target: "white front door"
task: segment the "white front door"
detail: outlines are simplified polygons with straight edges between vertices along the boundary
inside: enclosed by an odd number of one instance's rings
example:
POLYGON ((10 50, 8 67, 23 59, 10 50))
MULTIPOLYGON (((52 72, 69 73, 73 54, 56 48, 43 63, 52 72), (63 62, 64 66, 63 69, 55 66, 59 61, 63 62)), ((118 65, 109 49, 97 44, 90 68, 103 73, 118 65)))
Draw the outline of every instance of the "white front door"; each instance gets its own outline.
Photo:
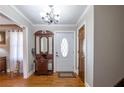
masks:
POLYGON ((62 72, 67 72, 74 71, 74 32, 56 32, 55 37, 55 54, 56 58, 55 56, 56 66, 56 71, 59 72, 64 71, 62 72))

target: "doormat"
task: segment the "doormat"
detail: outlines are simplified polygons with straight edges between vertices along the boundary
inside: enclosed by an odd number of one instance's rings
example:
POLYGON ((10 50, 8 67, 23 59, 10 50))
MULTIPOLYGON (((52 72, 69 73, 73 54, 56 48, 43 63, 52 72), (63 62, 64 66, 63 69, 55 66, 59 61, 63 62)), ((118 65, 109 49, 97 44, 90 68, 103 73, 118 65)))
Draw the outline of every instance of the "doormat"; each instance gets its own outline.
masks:
POLYGON ((76 74, 75 76, 74 72, 58 72, 58 77, 61 78, 76 78, 76 74))

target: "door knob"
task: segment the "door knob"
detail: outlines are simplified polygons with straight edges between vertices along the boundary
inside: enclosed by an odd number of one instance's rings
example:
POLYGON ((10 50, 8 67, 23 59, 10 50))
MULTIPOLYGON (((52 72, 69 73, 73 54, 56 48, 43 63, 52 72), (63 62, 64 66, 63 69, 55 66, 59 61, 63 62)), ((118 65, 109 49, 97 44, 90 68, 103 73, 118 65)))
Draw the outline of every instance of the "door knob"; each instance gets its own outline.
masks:
POLYGON ((58 55, 58 52, 56 52, 56 57, 60 57, 58 55))
POLYGON ((57 55, 56 53, 56 57, 59 57, 58 53, 57 55))

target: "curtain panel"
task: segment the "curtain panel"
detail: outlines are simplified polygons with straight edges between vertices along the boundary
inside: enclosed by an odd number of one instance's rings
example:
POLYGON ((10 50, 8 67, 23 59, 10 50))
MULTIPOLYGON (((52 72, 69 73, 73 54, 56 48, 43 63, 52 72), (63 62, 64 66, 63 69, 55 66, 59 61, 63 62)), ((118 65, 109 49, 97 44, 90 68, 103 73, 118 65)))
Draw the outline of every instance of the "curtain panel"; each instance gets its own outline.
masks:
POLYGON ((23 69, 22 66, 23 68, 23 32, 22 31, 10 30, 9 29, 10 37, 10 71, 16 73, 22 73, 23 69))

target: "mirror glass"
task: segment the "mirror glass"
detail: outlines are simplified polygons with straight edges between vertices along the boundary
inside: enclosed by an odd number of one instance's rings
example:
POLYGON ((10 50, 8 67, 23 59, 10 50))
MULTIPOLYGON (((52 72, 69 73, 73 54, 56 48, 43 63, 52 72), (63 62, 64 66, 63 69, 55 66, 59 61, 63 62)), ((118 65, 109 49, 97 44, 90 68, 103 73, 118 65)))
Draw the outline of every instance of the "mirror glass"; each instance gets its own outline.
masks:
POLYGON ((37 35, 36 40, 36 54, 40 54, 40 51, 39 48, 40 50, 39 45, 40 45, 39 42, 39 37, 37 35))
POLYGON ((41 52, 45 53, 45 52, 49 51, 47 49, 47 38, 46 37, 42 37, 41 40, 41 52))
POLYGON ((52 54, 52 37, 49 37, 49 54, 52 54))

